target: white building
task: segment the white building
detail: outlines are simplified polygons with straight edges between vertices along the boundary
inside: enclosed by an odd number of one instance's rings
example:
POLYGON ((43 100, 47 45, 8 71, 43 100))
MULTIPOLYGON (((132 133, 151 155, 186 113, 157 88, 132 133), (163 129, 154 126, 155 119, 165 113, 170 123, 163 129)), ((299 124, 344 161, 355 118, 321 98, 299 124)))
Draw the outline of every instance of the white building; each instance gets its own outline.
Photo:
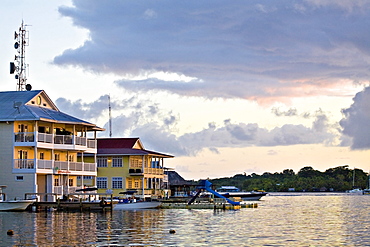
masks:
POLYGON ((90 179, 89 183, 96 184, 97 171, 96 166, 96 155, 97 151, 96 132, 104 130, 93 124, 61 112, 42 89, 31 91, 20 91, 0 92, 0 185, 7 185, 5 192, 8 199, 24 198, 26 193, 30 195, 37 195, 40 201, 54 201, 64 195, 71 193, 85 184, 82 180, 86 177, 90 179), (94 159, 89 158, 89 163, 85 162, 84 154, 94 154, 94 159))

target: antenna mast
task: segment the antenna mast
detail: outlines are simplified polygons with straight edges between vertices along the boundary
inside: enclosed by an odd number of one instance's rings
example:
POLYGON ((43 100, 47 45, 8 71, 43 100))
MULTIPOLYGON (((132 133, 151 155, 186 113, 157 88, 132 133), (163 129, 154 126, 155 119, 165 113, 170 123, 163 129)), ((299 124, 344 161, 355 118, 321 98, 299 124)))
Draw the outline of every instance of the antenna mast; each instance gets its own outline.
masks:
POLYGON ((21 26, 20 27, 18 33, 15 30, 14 37, 15 42, 13 47, 17 50, 17 54, 15 56, 14 62, 10 62, 10 74, 15 74, 15 78, 17 81, 17 91, 31 90, 31 86, 30 84, 26 84, 27 79, 26 77, 26 73, 27 65, 25 61, 25 47, 28 46, 29 42, 29 34, 27 30, 26 31, 26 26, 22 20, 21 26))
POLYGON ((111 139, 112 135, 112 128, 111 113, 111 108, 110 99, 110 95, 108 95, 109 105, 109 136, 111 139))

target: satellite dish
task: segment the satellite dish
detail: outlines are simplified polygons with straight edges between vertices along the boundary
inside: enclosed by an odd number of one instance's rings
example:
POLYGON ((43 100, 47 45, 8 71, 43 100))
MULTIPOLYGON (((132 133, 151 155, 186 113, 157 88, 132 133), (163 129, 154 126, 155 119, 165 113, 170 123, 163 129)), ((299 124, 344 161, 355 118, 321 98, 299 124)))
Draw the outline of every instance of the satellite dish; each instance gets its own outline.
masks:
POLYGON ((17 42, 15 42, 14 47, 16 49, 20 48, 19 47, 19 43, 17 42))
POLYGON ((27 91, 31 91, 32 90, 32 86, 30 84, 26 84, 26 89, 27 91))

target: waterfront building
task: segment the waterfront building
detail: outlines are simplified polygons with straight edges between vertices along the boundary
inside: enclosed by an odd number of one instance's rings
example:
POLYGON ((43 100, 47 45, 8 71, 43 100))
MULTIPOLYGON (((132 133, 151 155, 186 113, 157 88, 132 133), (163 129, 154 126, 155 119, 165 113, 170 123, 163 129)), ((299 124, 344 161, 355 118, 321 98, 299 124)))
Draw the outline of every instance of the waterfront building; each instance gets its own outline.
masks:
POLYGON ((41 201, 53 201, 82 188, 81 184, 86 184, 82 181, 84 177, 90 178, 91 186, 95 185, 95 179, 97 175, 96 162, 97 145, 96 136, 97 131, 105 130, 96 126, 96 125, 61 112, 43 90, 34 90, 30 91, 18 91, 0 92, 0 185, 7 185, 6 193, 10 199, 19 198, 24 198, 26 193, 30 196, 36 196, 41 201), (87 162, 85 155, 89 155, 87 162))
POLYGON ((194 181, 186 180, 179 174, 176 171, 169 169, 164 173, 168 176, 168 182, 171 193, 168 195, 171 197, 176 197, 174 198, 181 197, 188 197, 192 195, 192 192, 196 191, 196 187, 198 186, 198 183, 194 181))
POLYGON ((97 141, 97 165, 98 173, 96 181, 98 193, 112 193, 114 197, 123 196, 120 192, 131 192, 135 191, 135 196, 143 199, 151 197, 165 197, 169 192, 166 186, 168 181, 167 177, 164 173, 164 158, 173 158, 174 156, 144 149, 144 146, 139 138, 99 138, 97 141))

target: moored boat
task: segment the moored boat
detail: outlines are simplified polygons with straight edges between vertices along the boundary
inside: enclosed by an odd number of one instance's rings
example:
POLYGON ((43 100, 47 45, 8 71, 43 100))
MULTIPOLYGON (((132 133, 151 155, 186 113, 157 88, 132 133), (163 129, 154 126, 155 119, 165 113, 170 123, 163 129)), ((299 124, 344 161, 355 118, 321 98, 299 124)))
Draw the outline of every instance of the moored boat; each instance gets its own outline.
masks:
POLYGON ((120 203, 114 204, 113 210, 127 210, 146 209, 152 209, 159 208, 161 204, 161 202, 159 201, 141 201, 143 202, 137 201, 139 202, 120 203))
POLYGON ((345 191, 348 193, 359 194, 363 194, 363 190, 360 189, 360 188, 356 188, 351 190, 345 191))
POLYGON ((33 200, 6 200, 6 196, 4 192, 3 194, 3 189, 7 187, 8 186, 3 185, 1 186, 0 187, 0 211, 22 211, 27 210, 25 209, 35 201, 33 200))
POLYGON ((234 197, 239 197, 244 201, 253 201, 260 200, 262 197, 267 195, 269 193, 262 191, 240 191, 240 189, 234 186, 222 186, 215 191, 227 198, 234 197))
POLYGON ((121 198, 118 203, 114 203, 113 206, 113 210, 126 210, 145 209, 150 209, 159 208, 161 204, 161 202, 157 200, 151 200, 147 201, 139 200, 135 197, 136 190, 128 190, 130 191, 121 192, 118 194, 123 194, 125 198, 121 198))
POLYGON ((29 205, 33 203, 33 201, 31 200, 13 200, 11 201, 0 201, 0 211, 22 211, 26 210, 29 205))

